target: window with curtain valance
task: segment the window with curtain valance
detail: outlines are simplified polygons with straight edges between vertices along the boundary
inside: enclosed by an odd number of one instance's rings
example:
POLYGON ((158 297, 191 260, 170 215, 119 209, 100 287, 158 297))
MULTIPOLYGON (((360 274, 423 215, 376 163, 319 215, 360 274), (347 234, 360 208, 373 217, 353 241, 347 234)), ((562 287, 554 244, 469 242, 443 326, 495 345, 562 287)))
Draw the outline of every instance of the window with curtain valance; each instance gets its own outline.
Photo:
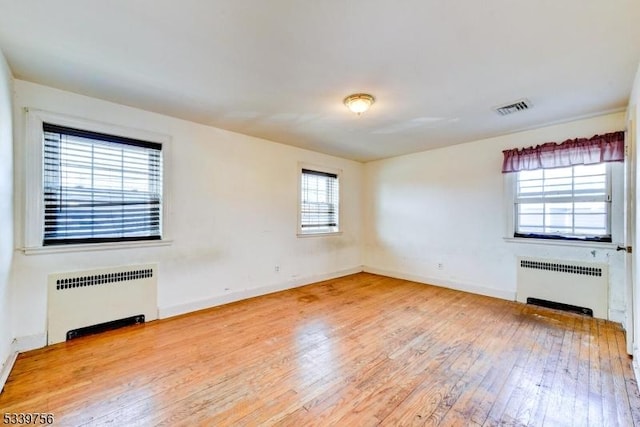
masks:
POLYGON ((567 140, 561 143, 550 142, 532 147, 517 149, 503 150, 504 157, 502 171, 504 173, 517 172, 523 170, 530 170, 556 168, 578 165, 585 165, 624 160, 624 131, 619 131, 600 135, 596 135, 591 138, 580 138, 567 140))
POLYGON ((612 199, 610 162, 624 162, 624 132, 620 131, 586 138, 571 139, 560 143, 551 142, 527 148, 504 150, 502 173, 516 175, 512 181, 514 186, 513 199, 514 237, 579 240, 611 242, 611 209, 612 199))

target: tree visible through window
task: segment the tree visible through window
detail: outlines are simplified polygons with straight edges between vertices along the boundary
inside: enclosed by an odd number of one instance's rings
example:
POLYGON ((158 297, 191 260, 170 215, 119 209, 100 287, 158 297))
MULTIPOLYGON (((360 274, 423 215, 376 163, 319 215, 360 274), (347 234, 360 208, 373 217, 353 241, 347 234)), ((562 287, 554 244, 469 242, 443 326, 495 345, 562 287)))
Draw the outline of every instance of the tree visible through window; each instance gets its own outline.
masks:
POLYGON ((51 245, 161 239, 162 188, 162 144, 92 132, 44 123, 44 166, 43 175, 44 197, 44 236, 43 245, 51 245))

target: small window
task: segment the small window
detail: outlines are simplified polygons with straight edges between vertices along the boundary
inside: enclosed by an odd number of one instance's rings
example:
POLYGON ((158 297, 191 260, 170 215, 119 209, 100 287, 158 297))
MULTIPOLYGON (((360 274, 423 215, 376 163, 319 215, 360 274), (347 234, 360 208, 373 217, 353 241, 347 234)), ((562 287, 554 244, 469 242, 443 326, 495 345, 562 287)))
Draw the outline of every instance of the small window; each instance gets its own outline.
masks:
POLYGON ((610 168, 608 162, 591 165, 580 165, 568 167, 517 172, 515 187, 515 237, 550 238, 611 242, 611 231, 610 222, 611 200, 610 168))
POLYGON ((43 123, 44 142, 43 163, 44 224, 43 245, 52 245, 130 241, 161 239, 162 221, 162 144, 43 123))
POLYGON ((300 213, 299 230, 300 234, 311 234, 334 233, 339 231, 339 183, 338 174, 303 168, 301 170, 300 213))

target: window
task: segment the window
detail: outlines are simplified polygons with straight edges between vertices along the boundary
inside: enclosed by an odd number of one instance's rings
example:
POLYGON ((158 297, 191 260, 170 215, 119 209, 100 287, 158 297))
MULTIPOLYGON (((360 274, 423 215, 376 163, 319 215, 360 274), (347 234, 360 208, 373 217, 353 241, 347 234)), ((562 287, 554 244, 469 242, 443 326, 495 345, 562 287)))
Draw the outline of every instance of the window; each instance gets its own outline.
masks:
POLYGON ((338 174, 329 172, 302 168, 300 176, 300 191, 299 234, 311 234, 334 233, 339 231, 339 181, 338 174))
POLYGON ((580 165, 550 169, 524 170, 517 172, 515 182, 515 237, 554 238, 611 242, 611 163, 599 163, 590 165, 580 165))
POLYGON ((43 246, 54 245, 149 240, 160 240, 162 233, 162 144, 45 123, 42 124, 43 136, 43 207, 44 211, 43 246))

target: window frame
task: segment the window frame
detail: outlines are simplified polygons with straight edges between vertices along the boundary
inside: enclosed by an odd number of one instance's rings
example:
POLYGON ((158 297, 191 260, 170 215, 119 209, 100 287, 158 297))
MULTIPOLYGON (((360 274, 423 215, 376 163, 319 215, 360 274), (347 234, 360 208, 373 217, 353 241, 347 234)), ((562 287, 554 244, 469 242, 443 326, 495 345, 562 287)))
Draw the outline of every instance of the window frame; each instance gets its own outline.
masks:
POLYGON ((606 162, 608 177, 608 193, 610 197, 609 209, 607 221, 611 239, 609 240, 576 238, 572 237, 547 237, 540 235, 525 236, 516 234, 517 216, 516 194, 517 178, 517 173, 503 173, 503 180, 504 208, 506 213, 506 217, 503 240, 512 243, 524 243, 550 245, 596 247, 607 248, 614 247, 623 240, 624 204, 624 174, 625 162, 606 162))
POLYGON ((22 219, 22 235, 18 242, 19 248, 26 254, 65 252, 78 252, 92 250, 114 249, 151 246, 162 246, 171 244, 168 213, 170 202, 170 195, 168 191, 169 175, 169 166, 171 138, 167 135, 90 120, 42 110, 25 108, 26 120, 24 156, 24 185, 21 192, 24 196, 23 213, 17 217, 22 219), (161 154, 163 167, 162 176, 161 239, 86 243, 72 243, 56 245, 44 245, 44 184, 43 180, 44 164, 44 132, 43 128, 44 122, 55 125, 156 143, 161 145, 161 154))
POLYGON ((342 218, 342 194, 341 185, 342 170, 338 169, 300 162, 298 163, 297 186, 297 237, 305 237, 324 236, 339 235, 343 233, 342 218), (338 186, 338 206, 337 225, 334 230, 328 231, 311 231, 308 229, 302 227, 302 214, 301 210, 302 202, 302 187, 303 169, 326 174, 332 174, 336 175, 338 186))
MULTIPOLYGON (((605 193, 604 200, 591 200, 587 197, 581 199, 575 195, 571 196, 559 197, 553 200, 559 203, 568 203, 596 201, 605 203, 606 218, 605 222, 606 234, 602 236, 595 235, 587 235, 583 236, 566 234, 524 233, 518 232, 520 216, 518 213, 518 206, 521 204, 518 199, 518 184, 520 172, 514 172, 513 189, 513 238, 532 239, 557 240, 570 240, 586 242, 594 242, 611 243, 613 236, 611 228, 612 204, 612 185, 611 181, 612 171, 611 162, 597 163, 605 166, 605 193)), ((565 169, 574 168, 580 165, 573 165, 560 168, 544 169, 539 170, 565 169)), ((537 203, 547 205, 542 195, 537 203)), ((575 178, 575 174, 572 173, 572 182, 575 178)), ((575 211, 573 217, 575 221, 575 211)))

